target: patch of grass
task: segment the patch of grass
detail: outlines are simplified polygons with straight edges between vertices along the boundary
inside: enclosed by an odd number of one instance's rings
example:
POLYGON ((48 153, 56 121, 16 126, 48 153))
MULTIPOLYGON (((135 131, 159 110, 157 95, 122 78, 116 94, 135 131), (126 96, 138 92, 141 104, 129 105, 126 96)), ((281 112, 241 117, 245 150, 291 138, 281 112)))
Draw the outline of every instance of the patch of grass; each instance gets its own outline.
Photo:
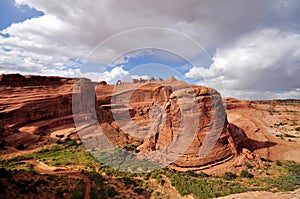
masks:
POLYGON ((300 127, 296 127, 295 129, 296 131, 300 131, 300 127))
POLYGON ((68 143, 66 146, 58 145, 42 150, 38 153, 32 154, 32 158, 34 159, 41 160, 47 164, 55 166, 62 166, 73 165, 73 166, 77 165, 83 167, 88 167, 90 168, 99 166, 99 163, 85 150, 84 146, 80 145, 76 145, 72 143, 74 141, 69 141, 71 142, 70 146, 68 143))
MULTIPOLYGON (((7 160, 0 160, 0 164, 2 167, 14 169, 20 169, 20 164, 25 164, 21 161, 28 160, 39 160, 49 165, 56 166, 67 166, 85 169, 92 170, 100 166, 102 164, 97 161, 94 158, 89 152, 87 152, 83 145, 68 145, 54 144, 56 145, 49 146, 45 148, 38 152, 28 155, 22 156, 18 156, 14 158, 7 160)), ((30 170, 30 166, 28 169, 26 166, 25 170, 30 170)))
POLYGON ((203 178, 202 177, 198 178, 189 178, 187 174, 179 172, 173 171, 166 171, 166 175, 168 176, 171 181, 172 186, 174 186, 178 191, 181 195, 185 195, 192 194, 200 198, 205 198, 218 197, 241 192, 249 191, 252 190, 242 185, 241 183, 237 182, 228 182, 227 180, 220 178, 211 177, 203 178))

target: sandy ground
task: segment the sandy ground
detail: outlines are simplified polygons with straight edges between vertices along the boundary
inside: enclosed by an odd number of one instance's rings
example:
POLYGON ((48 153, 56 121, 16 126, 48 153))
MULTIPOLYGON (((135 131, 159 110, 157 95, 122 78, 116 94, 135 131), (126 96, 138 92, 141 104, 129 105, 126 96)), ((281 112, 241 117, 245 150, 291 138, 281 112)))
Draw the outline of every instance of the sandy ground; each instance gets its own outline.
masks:
POLYGON ((299 189, 292 192, 278 192, 274 193, 270 192, 248 192, 239 194, 235 194, 223 197, 218 197, 221 199, 251 199, 255 198, 264 199, 300 199, 300 189, 299 189))
POLYGON ((290 160, 300 162, 300 133, 294 129, 300 126, 300 106, 296 103, 266 103, 252 102, 250 107, 239 107, 227 109, 228 121, 235 124, 240 127, 243 128, 248 137, 259 142, 265 142, 269 144, 269 147, 258 149, 254 152, 264 158, 268 158, 274 160, 290 160), (287 136, 288 135, 294 136, 292 138, 287 136))

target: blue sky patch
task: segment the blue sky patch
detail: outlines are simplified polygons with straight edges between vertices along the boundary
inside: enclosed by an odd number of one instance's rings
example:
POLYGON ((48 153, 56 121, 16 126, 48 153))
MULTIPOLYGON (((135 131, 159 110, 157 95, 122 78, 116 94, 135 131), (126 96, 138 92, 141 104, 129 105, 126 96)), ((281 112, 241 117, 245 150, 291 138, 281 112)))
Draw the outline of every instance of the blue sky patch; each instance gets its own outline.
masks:
POLYGON ((26 5, 24 5, 16 6, 14 0, 1 0, 0 3, 0 30, 2 30, 10 26, 11 24, 21 22, 31 18, 42 16, 44 15, 44 13, 35 9, 31 8, 26 5))

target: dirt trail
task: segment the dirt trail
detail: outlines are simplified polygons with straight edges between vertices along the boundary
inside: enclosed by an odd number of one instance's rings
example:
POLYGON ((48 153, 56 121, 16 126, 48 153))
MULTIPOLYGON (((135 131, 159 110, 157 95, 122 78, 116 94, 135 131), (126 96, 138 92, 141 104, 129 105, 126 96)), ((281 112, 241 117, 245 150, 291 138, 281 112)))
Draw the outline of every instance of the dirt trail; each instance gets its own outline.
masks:
MULTIPOLYGON (((0 155, 0 159, 4 159, 2 160, 7 159, 5 160, 14 158, 18 156, 23 156, 28 155, 39 151, 44 147, 38 147, 38 148, 27 150, 13 152, 8 154, 0 155)), ((50 146, 49 144, 48 146, 50 146)))
POLYGON ((50 166, 40 161, 31 160, 27 160, 23 162, 26 162, 30 164, 31 164, 36 171, 41 174, 49 174, 66 176, 69 178, 81 179, 85 181, 86 184, 85 189, 85 195, 84 197, 85 199, 89 199, 90 191, 91 191, 92 183, 90 179, 85 175, 81 173, 80 172, 79 170, 65 167, 60 167, 50 166))

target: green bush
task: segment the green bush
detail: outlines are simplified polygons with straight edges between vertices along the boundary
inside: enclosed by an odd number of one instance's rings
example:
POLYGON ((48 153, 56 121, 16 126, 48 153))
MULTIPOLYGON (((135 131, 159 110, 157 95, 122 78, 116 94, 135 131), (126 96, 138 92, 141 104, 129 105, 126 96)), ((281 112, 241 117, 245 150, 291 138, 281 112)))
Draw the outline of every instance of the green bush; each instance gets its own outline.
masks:
POLYGON ((241 177, 248 178, 253 178, 254 176, 254 175, 250 173, 246 170, 242 170, 240 174, 241 177))
POLYGON ((282 162, 278 160, 276 160, 276 165, 278 166, 282 166, 282 162))
POLYGON ((114 196, 119 195, 119 193, 114 187, 109 187, 107 191, 107 195, 110 197, 116 197, 114 196))
POLYGON ((141 187, 139 186, 135 188, 134 191, 135 192, 139 194, 141 194, 142 193, 144 189, 141 187))
POLYGON ((246 160, 245 164, 247 168, 252 168, 253 167, 251 163, 247 161, 246 160))
POLYGON ((203 178, 206 177, 210 177, 210 175, 206 173, 201 171, 199 175, 198 173, 198 176, 203 178))
POLYGON ((237 176, 234 174, 230 172, 225 172, 224 178, 227 180, 232 180, 236 178, 237 176))

